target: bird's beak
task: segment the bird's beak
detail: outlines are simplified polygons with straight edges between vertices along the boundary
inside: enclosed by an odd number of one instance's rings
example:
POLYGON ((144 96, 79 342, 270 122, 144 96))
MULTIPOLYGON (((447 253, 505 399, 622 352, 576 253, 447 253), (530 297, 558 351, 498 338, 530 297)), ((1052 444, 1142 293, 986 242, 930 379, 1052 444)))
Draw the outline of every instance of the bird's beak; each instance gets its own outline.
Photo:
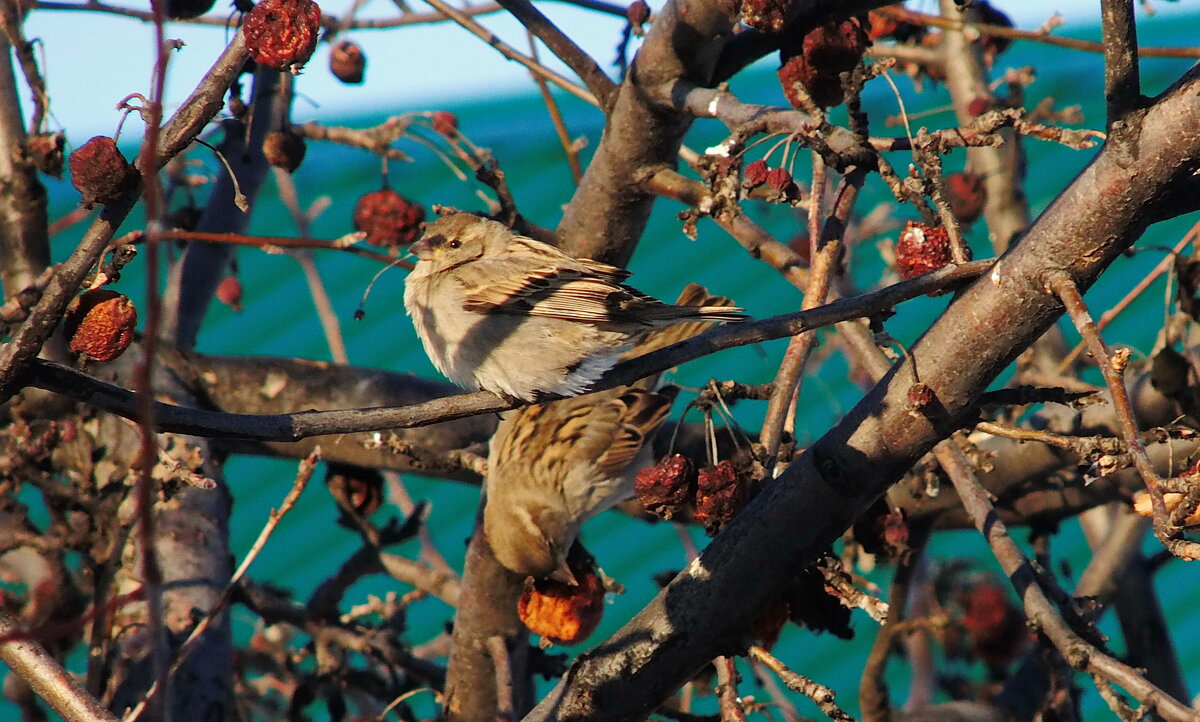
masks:
POLYGON ((573 587, 578 586, 578 581, 570 569, 565 558, 559 555, 557 568, 549 574, 549 578, 559 582, 573 587))
POLYGON ((428 260, 432 259, 434 252, 434 248, 425 237, 414 243, 409 247, 410 253, 414 254, 421 260, 428 260))

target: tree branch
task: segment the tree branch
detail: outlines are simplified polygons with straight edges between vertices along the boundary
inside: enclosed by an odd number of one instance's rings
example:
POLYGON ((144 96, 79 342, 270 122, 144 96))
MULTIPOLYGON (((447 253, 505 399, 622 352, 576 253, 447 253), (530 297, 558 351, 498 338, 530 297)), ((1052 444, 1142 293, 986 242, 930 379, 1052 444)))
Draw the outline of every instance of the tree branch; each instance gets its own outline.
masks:
POLYGON ((1102 0, 1101 13, 1105 66, 1106 127, 1110 135, 1120 136, 1122 123, 1128 114, 1141 104, 1141 92, 1138 61, 1138 47, 1133 0, 1102 0))
MULTIPOLYGON (((395 408, 365 408, 328 411, 305 411, 288 414, 231 414, 155 402, 155 415, 159 429, 204 437, 266 441, 295 441, 313 436, 415 427, 512 409, 520 405, 483 390, 395 408)), ((626 385, 645 377, 725 349, 782 338, 838 322, 889 311, 898 304, 927 293, 951 287, 982 274, 993 261, 983 260, 957 266, 949 266, 924 276, 807 311, 796 312, 759 321, 718 327, 684 342, 620 363, 592 386, 595 391, 626 385)), ((137 394, 57 364, 34 360, 29 370, 29 385, 59 393, 127 418, 137 418, 137 394)))
POLYGON ((1061 305, 1042 288, 1046 269, 1067 269, 1085 287, 1144 231, 1148 224, 1196 200, 1178 197, 1178 182, 1196 170, 1200 146, 1200 110, 1193 101, 1200 84, 1200 69, 1193 69, 1144 116, 1138 163, 1131 165, 1107 147, 1066 189, 992 271, 960 294, 910 351, 913 360, 900 363, 824 436, 775 480, 765 483, 760 494, 644 609, 612 637, 578 659, 556 687, 526 720, 583 720, 603 708, 606 720, 638 720, 711 658, 741 648, 751 622, 778 593, 788 570, 812 561, 920 457, 971 415, 976 397, 1063 312, 1061 305), (936 403, 921 413, 912 408, 906 396, 916 378, 911 363, 920 364, 920 379, 933 393, 936 403), (1110 199, 1103 209, 1096 208, 1095 197, 1110 199), (987 333, 962 333, 966 329, 988 329, 987 333))

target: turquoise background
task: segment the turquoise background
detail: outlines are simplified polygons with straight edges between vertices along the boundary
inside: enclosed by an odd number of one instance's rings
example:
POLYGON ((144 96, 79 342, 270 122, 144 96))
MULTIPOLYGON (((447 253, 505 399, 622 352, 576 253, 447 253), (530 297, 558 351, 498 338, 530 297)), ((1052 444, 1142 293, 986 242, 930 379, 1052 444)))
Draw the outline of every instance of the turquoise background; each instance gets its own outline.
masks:
MULTIPOLYGON (((686 282, 696 281, 733 298, 758 318, 798 309, 801 295, 768 267, 755 261, 711 222, 701 222, 698 240, 687 240, 674 216, 682 206, 661 200, 632 263, 632 284, 659 297, 672 298, 686 282)), ((245 248, 238 252, 246 308, 240 315, 216 303, 198 341, 199 350, 211 353, 280 355, 325 360, 330 358, 298 265, 288 257, 245 248)), ((395 107, 394 112, 449 109, 459 115, 461 131, 494 153, 507 174, 521 211, 534 222, 554 227, 574 185, 541 100, 532 88, 521 95, 474 99, 439 107, 395 107)), ((421 350, 402 308, 403 270, 388 271, 375 285, 360 323, 351 318, 379 264, 345 254, 322 251, 315 256, 340 321, 352 364, 437 376, 421 350)), ((655 592, 651 574, 681 567, 687 560, 675 530, 667 523, 649 526, 613 513, 592 521, 582 535, 607 572, 626 587, 626 594, 610 598, 604 621, 591 642, 602 640, 644 605, 655 592)), ((335 525, 334 505, 321 485, 315 482, 278 529, 249 574, 254 579, 288 587, 302 600, 358 546, 357 537, 335 525)), ((294 176, 303 206, 326 194, 332 204, 311 226, 313 237, 333 239, 351 231, 350 219, 357 196, 379 186, 379 161, 366 152, 310 142, 306 161, 294 176)), ((1001 58, 999 69, 1035 65, 1039 79, 1027 89, 1028 107, 1051 96, 1059 107, 1082 103, 1088 128, 1103 129, 1101 56, 1021 42, 1001 58)), ((788 626, 774 651, 791 667, 835 689, 845 709, 856 715, 859 676, 874 634, 872 621, 855 611, 856 640, 849 643, 788 626)), ((273 507, 283 498, 295 473, 295 461, 240 457, 229 460, 225 472, 234 496, 232 551, 240 560, 273 507)), ((479 493, 471 486, 406 475, 411 495, 433 502, 429 526, 443 555, 460 568, 479 493)), ((860 389, 846 379, 846 363, 836 350, 804 380, 797 425, 802 443, 818 437, 860 398, 860 389)), ((1191 602, 1195 568, 1175 562, 1156 578, 1192 692, 1200 688, 1200 613, 1191 602)), ((400 141, 415 162, 390 166, 392 187, 422 202, 479 208, 472 184, 462 184, 423 147, 400 141)), ((673 379, 684 386, 700 386, 713 377, 755 383, 771 380, 786 341, 728 351, 685 366, 673 379)), ((1030 161, 1027 189, 1035 216, 1090 158, 1093 153, 1027 140, 1030 161)), ((1143 360, 1164 314, 1161 281, 1109 328, 1107 339, 1132 346, 1143 360)), ((1159 250, 1120 259, 1087 296, 1097 310, 1110 305, 1162 258, 1159 250)), ((937 561, 964 556, 978 560, 981 568, 999 571, 975 531, 938 534, 929 551, 937 561)), ((905 344, 914 340, 943 307, 945 299, 923 299, 903 305, 887 329, 905 344)), ((784 103, 774 76, 775 60, 767 60, 734 81, 733 90, 746 102, 784 103)), ((1194 17, 1141 23, 1142 45, 1194 44, 1200 22, 1194 17)), ((296 231, 268 181, 255 211, 251 233, 292 236, 296 231)), ((443 629, 449 609, 433 598, 410 608, 408 641, 420 644, 443 629)), ((573 136, 585 136, 593 149, 600 137, 602 119, 597 110, 559 93, 565 119, 573 136)), ((871 83, 864 102, 876 135, 902 134, 902 128, 883 128, 882 118, 897 112, 895 97, 884 81, 871 83)), ((883 269, 874 238, 861 241, 849 257, 852 274, 864 288, 878 282, 883 269)), ((1069 521, 1053 542, 1053 554, 1078 574, 1089 556, 1075 523, 1069 521)), ((1143 92, 1158 93, 1190 66, 1188 60, 1143 60, 1143 92)), ((803 220, 787 209, 751 203, 750 213, 783 239, 802 231, 803 220)), ((947 104, 947 93, 936 86, 916 95, 909 80, 894 73, 910 113, 947 104)), ((1193 218, 1152 227, 1138 246, 1174 245, 1193 218)), ((700 151, 724 137, 716 121, 698 122, 686 143, 700 151)), ((72 210, 78 198, 67 182, 51 183, 52 219, 72 210)), ((357 585, 346 600, 408 589, 380 576, 357 585)), ((891 198, 875 176, 857 205, 861 213, 891 198)), ((136 262, 117 287, 137 300, 145 296, 136 262)), ((1086 718, 1105 716, 1107 708, 1082 677, 1086 718)), ((764 404, 744 403, 737 408, 738 419, 749 428, 758 428, 764 404)), ((55 260, 65 257, 82 231, 80 226, 55 238, 55 260)), ((893 662, 889 672, 895 701, 903 701, 904 664, 893 662)), ((234 609, 235 630, 244 639, 255 621, 244 610, 234 609)), ((981 223, 970 234, 977 258, 990 255, 981 223)), ((345 117, 332 121, 366 128, 384 117, 345 117)), ((1124 647, 1113 621, 1102 626, 1117 653, 1124 647)), ((1099 28, 1069 27, 1070 36, 1099 39, 1099 28)), ((742 695, 766 696, 745 672, 742 695)), ((433 714, 428 695, 412 700, 419 715, 433 714)), ((913 123, 941 127, 952 119, 944 113, 913 123)), ((948 170, 960 169, 965 155, 959 150, 947 159, 948 170)), ((806 700, 797 699, 802 715, 821 716, 806 700)), ((886 588, 888 573, 877 570, 866 576, 886 588)), ((898 207, 893 214, 902 221, 916 216, 909 207, 898 207)), ((713 711, 710 699, 699 701, 696 712, 713 711)), ((699 546, 707 541, 701 532, 687 531, 699 546)), ((958 669, 982 679, 982 668, 958 669)), ((894 155, 893 164, 906 168, 904 155, 894 155)), ((415 542, 397 549, 415 555, 415 542)), ((192 155, 214 165, 202 151, 192 155)))

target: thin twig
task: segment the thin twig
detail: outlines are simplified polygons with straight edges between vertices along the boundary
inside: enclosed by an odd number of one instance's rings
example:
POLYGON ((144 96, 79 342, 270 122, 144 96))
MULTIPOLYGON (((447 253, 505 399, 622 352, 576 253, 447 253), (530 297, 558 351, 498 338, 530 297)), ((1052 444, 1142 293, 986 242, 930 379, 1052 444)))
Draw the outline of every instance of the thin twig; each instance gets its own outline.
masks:
POLYGON ((1046 280, 1050 290, 1061 300, 1076 328, 1087 343, 1089 350, 1100 369, 1111 394, 1116 418, 1123 438, 1134 465, 1150 493, 1153 506, 1155 534, 1164 545, 1179 557, 1186 559, 1200 559, 1200 544, 1176 537, 1179 530, 1172 527, 1162 494, 1161 479, 1156 471, 1143 443, 1124 382, 1124 368, 1127 361, 1127 354, 1114 359, 1100 335, 1075 282, 1065 272, 1057 271, 1049 274, 1046 280))
MULTIPOLYGON (((1183 251, 1192 241, 1200 230, 1200 220, 1189 229, 1189 230, 1166 257, 1116 304, 1111 308, 1103 313, 1097 323, 1097 330, 1102 331, 1121 313, 1127 308, 1160 276, 1174 266, 1177 255, 1183 251)), ((1061 374, 1067 371, 1086 347, 1086 342, 1082 339, 1064 359, 1056 369, 1056 373, 1061 374)))
MULTIPOLYGON (((1105 43, 1051 35, 1045 32, 1023 30, 1011 27, 975 22, 969 23, 894 7, 879 8, 879 12, 891 18, 918 25, 931 26, 949 30, 960 30, 970 27, 987 36, 1033 41, 1050 45, 1097 53, 1105 53, 1105 43)), ((1200 58, 1200 47, 1146 47, 1140 49, 1139 54, 1144 57, 1186 58, 1191 59, 1200 58)))
POLYGON ((789 689, 809 697, 827 717, 838 722, 855 722, 854 718, 844 711, 836 704, 834 691, 830 688, 820 684, 793 671, 761 646, 755 645, 749 648, 749 656, 764 665, 777 675, 789 689))
POLYGON ((497 36, 465 13, 441 0, 425 0, 432 6, 461 26, 494 48, 505 57, 516 62, 563 89, 590 104, 600 107, 600 101, 594 93, 579 86, 563 76, 534 61, 505 43, 497 36))
POLYGON ((716 658, 713 662, 716 668, 718 682, 717 693, 719 702, 721 722, 747 722, 747 717, 738 693, 738 674, 733 657, 724 656, 716 658))

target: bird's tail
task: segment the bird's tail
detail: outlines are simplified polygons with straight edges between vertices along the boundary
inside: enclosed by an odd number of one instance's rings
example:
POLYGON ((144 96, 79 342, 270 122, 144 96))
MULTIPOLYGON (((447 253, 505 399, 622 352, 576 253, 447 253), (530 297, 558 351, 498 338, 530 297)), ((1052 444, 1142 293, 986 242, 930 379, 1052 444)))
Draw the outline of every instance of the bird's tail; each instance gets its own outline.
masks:
POLYGON ((704 286, 690 282, 681 292, 674 306, 666 307, 672 310, 671 316, 682 321, 648 333, 626 352, 621 355, 622 359, 634 358, 687 339, 699 334, 713 322, 738 322, 747 318, 732 300, 724 297, 711 295, 704 286))

